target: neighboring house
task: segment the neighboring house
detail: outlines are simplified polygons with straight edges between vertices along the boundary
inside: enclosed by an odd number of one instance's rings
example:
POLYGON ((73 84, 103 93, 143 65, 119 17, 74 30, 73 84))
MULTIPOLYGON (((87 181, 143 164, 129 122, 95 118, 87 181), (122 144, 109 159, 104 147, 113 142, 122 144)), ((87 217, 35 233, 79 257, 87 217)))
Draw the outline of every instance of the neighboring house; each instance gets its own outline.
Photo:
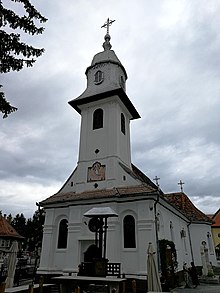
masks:
POLYGON ((2 271, 5 269, 4 265, 7 259, 12 243, 14 240, 18 241, 18 242, 23 240, 24 239, 10 224, 6 219, 5 217, 0 214, 0 276, 2 271))
POLYGON ((213 222, 212 227, 211 225, 211 229, 214 245, 215 249, 218 260, 220 259, 220 210, 219 208, 215 214, 210 216, 213 222))
POLYGON ((12 243, 14 240, 18 241, 18 242, 23 240, 24 239, 10 224, 6 219, 4 216, 0 215, 0 259, 2 259, 5 254, 6 253, 8 252, 10 248, 12 243))
MULTIPOLYGON (((184 193, 166 194, 135 166, 131 163, 130 122, 141 117, 126 94, 126 85, 127 75, 125 69, 111 48, 109 35, 107 34, 103 45, 104 51, 95 55, 91 65, 86 69, 87 83, 87 88, 80 96, 68 103, 81 115, 81 126, 78 162, 76 168, 59 191, 55 194, 39 203, 46 211, 41 257, 38 274, 53 275, 73 272, 78 273, 80 263, 87 262, 93 256, 100 256, 100 243, 106 242, 103 255, 112 263, 121 263, 121 274, 138 278, 146 277, 147 271, 146 265, 148 243, 152 242, 155 249, 159 265, 160 261, 158 252, 159 248, 158 244, 160 239, 166 239, 175 243, 178 259, 178 271, 182 270, 183 263, 194 261, 196 265, 202 265, 200 251, 201 243, 208 242, 207 236, 211 231, 211 221, 193 205, 184 193), (92 222, 89 217, 94 211, 101 213, 110 211, 103 229, 107 229, 107 236, 100 240, 97 252, 97 235, 101 229, 100 221, 92 222)), ((210 245, 209 256, 214 266, 216 263, 215 255, 210 245)))

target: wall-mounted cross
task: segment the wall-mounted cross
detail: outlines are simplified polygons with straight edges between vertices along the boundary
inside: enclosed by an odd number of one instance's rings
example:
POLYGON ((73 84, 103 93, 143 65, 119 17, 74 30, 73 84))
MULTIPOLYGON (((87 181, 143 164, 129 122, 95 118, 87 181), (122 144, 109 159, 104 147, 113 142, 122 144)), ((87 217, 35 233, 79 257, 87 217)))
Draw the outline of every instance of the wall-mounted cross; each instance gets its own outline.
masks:
POLYGON ((177 184, 180 185, 181 191, 182 193, 183 191, 183 185, 186 183, 182 182, 182 180, 179 180, 181 181, 177 184))
POLYGON ((160 178, 156 176, 155 177, 153 180, 157 183, 156 184, 159 188, 159 182, 160 178))
POLYGON ((108 18, 106 23, 102 26, 101 27, 101 28, 106 27, 107 29, 107 34, 109 34, 109 25, 110 27, 115 20, 109 20, 109 18, 108 18))

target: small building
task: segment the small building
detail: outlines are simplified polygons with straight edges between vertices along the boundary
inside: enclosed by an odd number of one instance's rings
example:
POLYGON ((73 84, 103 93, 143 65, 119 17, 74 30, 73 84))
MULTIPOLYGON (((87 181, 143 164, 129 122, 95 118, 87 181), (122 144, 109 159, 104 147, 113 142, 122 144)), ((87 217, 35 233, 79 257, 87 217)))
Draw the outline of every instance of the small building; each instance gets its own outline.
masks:
POLYGON ((4 257, 5 253, 7 253, 9 250, 13 241, 16 240, 19 242, 23 240, 25 238, 19 234, 11 225, 6 219, 7 218, 1 215, 0 216, 0 260, 4 257))
MULTIPOLYGON (((20 242, 24 239, 10 224, 6 219, 6 217, 0 214, 0 278, 4 276, 2 275, 5 275, 5 271, 7 268, 7 260, 10 250, 12 243, 12 242, 16 240, 16 241, 20 242)), ((0 281, 1 283, 1 279, 0 281)))

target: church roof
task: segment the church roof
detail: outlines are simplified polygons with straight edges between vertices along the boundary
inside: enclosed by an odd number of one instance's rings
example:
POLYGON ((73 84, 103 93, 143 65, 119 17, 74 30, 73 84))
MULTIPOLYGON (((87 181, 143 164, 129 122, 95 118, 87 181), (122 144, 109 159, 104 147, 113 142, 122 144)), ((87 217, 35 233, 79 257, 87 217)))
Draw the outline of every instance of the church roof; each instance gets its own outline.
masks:
POLYGON ((87 68, 85 73, 87 74, 88 70, 94 66, 98 64, 111 62, 112 63, 119 65, 122 69, 123 70, 127 80, 127 75, 126 71, 124 67, 113 50, 105 50, 103 51, 98 53, 94 56, 90 67, 87 68))
POLYGON ((176 208, 182 212, 188 219, 194 222, 206 222, 211 223, 212 221, 210 218, 197 208, 194 205, 186 194, 182 192, 178 192, 176 193, 172 193, 164 194, 164 198, 171 204, 176 208))
POLYGON ((137 178, 144 183, 148 184, 150 186, 156 190, 158 190, 158 186, 153 183, 142 171, 133 164, 130 165, 132 165, 132 169, 133 173, 136 177, 137 178))
POLYGON ((115 88, 115 86, 109 85, 108 85, 102 89, 99 93, 94 93, 94 91, 90 91, 87 89, 77 98, 72 100, 68 102, 78 113, 81 113, 80 107, 78 106, 88 103, 100 100, 106 98, 110 96, 117 95, 130 112, 132 116, 132 119, 136 119, 140 118, 140 116, 136 109, 130 100, 125 92, 121 87, 115 88))
POLYGON ((156 191, 154 188, 146 184, 145 184, 140 185, 127 187, 122 187, 107 189, 97 189, 89 191, 85 191, 80 193, 72 192, 66 192, 64 193, 60 192, 56 194, 53 195, 40 203, 41 206, 44 206, 48 204, 70 202, 72 202, 84 200, 97 199, 118 198, 133 197, 139 195, 143 195, 155 193, 156 191))
POLYGON ((25 238, 23 237, 18 233, 17 232, 8 222, 4 217, 0 215, 0 237, 11 238, 12 238, 20 239, 25 238))

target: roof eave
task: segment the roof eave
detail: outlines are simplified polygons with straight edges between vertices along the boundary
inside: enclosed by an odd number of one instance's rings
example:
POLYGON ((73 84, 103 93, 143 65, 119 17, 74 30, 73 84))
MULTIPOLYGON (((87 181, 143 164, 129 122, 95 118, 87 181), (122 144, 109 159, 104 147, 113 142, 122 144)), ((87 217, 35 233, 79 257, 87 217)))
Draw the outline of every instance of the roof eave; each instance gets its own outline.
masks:
POLYGON ((118 95, 121 100, 125 106, 126 106, 130 113, 132 117, 132 119, 137 119, 141 117, 130 100, 125 92, 122 88, 116 88, 116 89, 95 94, 91 96, 87 96, 83 98, 79 99, 78 98, 70 101, 68 103, 80 114, 81 114, 81 110, 79 106, 96 101, 106 98, 113 95, 118 95))

